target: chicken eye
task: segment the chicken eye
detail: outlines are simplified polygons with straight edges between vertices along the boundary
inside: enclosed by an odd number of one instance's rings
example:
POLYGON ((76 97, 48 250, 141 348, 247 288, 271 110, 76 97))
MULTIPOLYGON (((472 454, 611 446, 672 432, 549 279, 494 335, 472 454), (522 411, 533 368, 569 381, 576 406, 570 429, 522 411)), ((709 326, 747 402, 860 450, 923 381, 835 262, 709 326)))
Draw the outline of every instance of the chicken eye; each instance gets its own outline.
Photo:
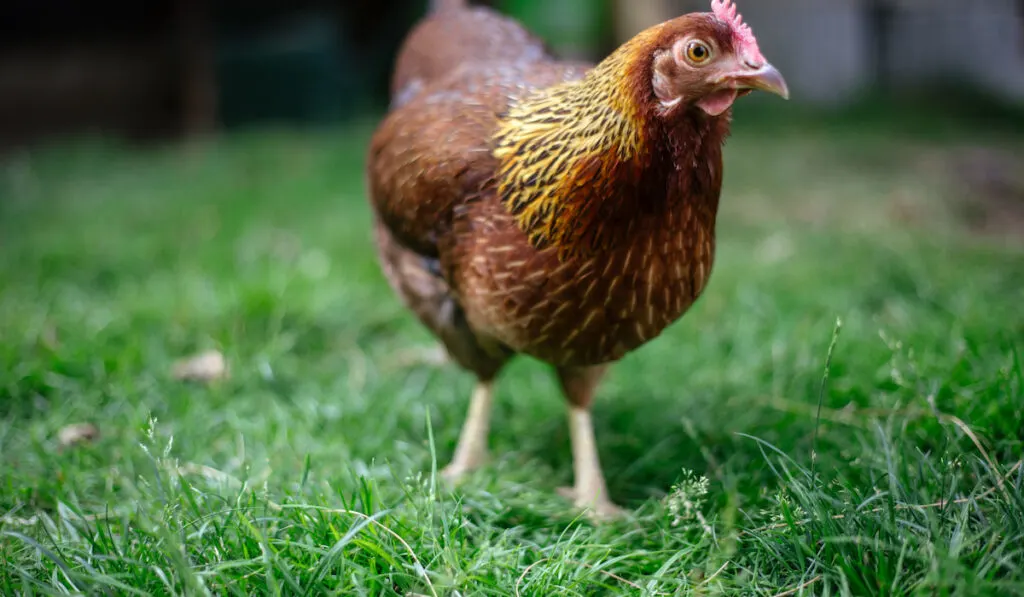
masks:
POLYGON ((686 53, 687 57, 693 64, 701 64, 706 62, 711 58, 712 54, 710 47, 706 43, 699 41, 692 41, 687 44, 686 53))

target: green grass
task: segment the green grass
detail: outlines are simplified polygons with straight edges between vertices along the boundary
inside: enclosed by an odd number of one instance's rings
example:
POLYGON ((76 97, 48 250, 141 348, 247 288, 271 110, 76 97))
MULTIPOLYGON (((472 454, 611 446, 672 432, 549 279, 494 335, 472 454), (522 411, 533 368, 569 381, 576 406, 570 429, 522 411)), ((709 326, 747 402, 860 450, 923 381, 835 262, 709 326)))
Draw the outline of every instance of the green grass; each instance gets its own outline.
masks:
POLYGON ((491 441, 495 461, 453 493, 436 483, 431 473, 451 456, 473 380, 453 367, 400 366, 402 351, 433 344, 387 289, 372 255, 361 167, 368 126, 311 134, 267 131, 230 137, 201 147, 140 150, 87 141, 14 156, 0 168, 0 586, 1 594, 674 595, 1024 595, 1024 283, 1024 261, 1019 241, 971 236, 958 221, 958 202, 983 200, 958 190, 950 163, 962 142, 998 144, 1020 154, 1024 140, 1001 138, 927 140, 877 128, 806 126, 799 132, 744 130, 742 114, 730 146, 716 270, 706 294, 680 324, 617 366, 602 388, 594 414, 611 496, 635 511, 635 519, 594 527, 552 493, 572 477, 564 405, 549 371, 532 361, 518 360, 501 379, 491 441), (210 347, 226 353, 232 377, 207 386, 176 382, 169 373, 174 360, 210 347), (96 441, 62 450, 56 437, 62 426, 93 421, 103 434, 96 441))

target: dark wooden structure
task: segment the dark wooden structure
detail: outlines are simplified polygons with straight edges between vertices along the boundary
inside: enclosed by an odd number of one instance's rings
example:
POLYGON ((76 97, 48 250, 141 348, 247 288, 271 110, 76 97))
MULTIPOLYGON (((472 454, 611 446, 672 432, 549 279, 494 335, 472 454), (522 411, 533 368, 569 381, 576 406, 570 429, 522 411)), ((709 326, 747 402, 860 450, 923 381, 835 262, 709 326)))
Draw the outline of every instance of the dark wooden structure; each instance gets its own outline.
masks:
POLYGON ((339 49, 356 68, 338 75, 360 81, 345 81, 353 88, 380 96, 385 91, 388 63, 407 27, 423 9, 424 0, 159 0, 5 0, 0 3, 0 148, 10 148, 52 137, 98 132, 136 139, 147 139, 206 134, 218 128, 220 87, 217 75, 219 43, 232 36, 264 35, 297 14, 311 11, 333 26, 348 45, 339 49))

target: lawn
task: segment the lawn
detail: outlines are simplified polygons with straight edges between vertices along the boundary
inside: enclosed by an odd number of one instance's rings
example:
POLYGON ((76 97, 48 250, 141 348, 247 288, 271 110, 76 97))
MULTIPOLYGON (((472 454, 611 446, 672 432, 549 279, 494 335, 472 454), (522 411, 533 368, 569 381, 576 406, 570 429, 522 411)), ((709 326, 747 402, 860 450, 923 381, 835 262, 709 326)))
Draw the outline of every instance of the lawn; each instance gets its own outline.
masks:
POLYGON ((681 322, 615 367, 595 407, 597 434, 612 497, 635 512, 631 519, 596 526, 578 515, 552 491, 572 479, 565 407, 549 370, 534 361, 519 359, 500 380, 491 441, 493 462, 453 491, 434 480, 452 452, 474 380, 454 367, 414 359, 435 344, 390 294, 372 253, 361 165, 370 123, 315 133, 265 129, 186 147, 136 148, 95 141, 73 142, 11 156, 0 167, 0 587, 1 594, 430 595, 1024 595, 1024 244, 1009 212, 987 217, 993 189, 971 182, 965 161, 981 146, 1020 157, 1024 138, 978 130, 926 135, 916 127, 809 122, 797 127, 742 122, 729 145, 716 270, 706 294, 681 322), (226 355, 230 376, 211 383, 181 382, 171 374, 176 360, 212 348, 226 355), (68 443, 62 428, 92 422, 100 435, 68 443))

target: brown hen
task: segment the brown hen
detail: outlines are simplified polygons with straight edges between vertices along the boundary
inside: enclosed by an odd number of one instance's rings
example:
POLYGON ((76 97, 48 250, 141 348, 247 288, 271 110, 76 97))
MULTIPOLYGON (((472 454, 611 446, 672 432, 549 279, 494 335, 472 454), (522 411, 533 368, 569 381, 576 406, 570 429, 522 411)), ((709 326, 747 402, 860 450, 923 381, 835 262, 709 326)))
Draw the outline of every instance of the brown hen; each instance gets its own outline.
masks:
POLYGON ((577 505, 602 515, 614 513, 599 462, 589 410, 598 383, 608 364, 656 337, 692 305, 706 285, 713 263, 715 222, 722 182, 722 145, 728 133, 732 101, 756 88, 787 97, 783 77, 762 57, 752 33, 729 0, 712 0, 712 12, 686 15, 643 31, 595 67, 557 61, 522 26, 488 9, 468 7, 458 0, 445 0, 408 36, 395 68, 392 109, 373 136, 368 159, 368 176, 381 264, 392 287, 421 321, 440 338, 453 359, 479 379, 453 459, 443 475, 455 480, 485 461, 493 382, 505 363, 520 352, 554 365, 569 403, 575 486, 570 492, 577 505))

